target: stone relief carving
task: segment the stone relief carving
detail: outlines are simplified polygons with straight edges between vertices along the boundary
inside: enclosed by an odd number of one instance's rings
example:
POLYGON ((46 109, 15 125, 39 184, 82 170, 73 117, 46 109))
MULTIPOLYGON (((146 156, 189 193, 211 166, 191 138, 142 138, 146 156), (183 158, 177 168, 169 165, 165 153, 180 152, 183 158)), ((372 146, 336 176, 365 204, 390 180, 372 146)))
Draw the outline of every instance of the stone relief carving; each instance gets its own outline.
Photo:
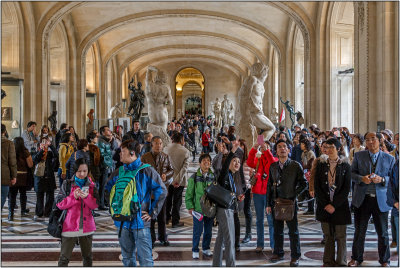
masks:
POLYGON ((267 77, 269 68, 261 63, 254 63, 251 68, 251 74, 245 80, 239 91, 238 97, 239 101, 239 107, 237 115, 238 117, 237 128, 239 137, 245 139, 249 147, 253 146, 257 139, 257 130, 258 128, 265 139, 269 140, 275 131, 275 127, 268 117, 263 114, 263 99, 265 91, 264 87, 264 83, 267 77))
POLYGON ((118 103, 112 107, 109 112, 109 118, 114 118, 112 119, 120 117, 122 113, 120 107, 120 103, 118 103))
POLYGON ((165 146, 169 144, 171 141, 167 133, 168 115, 168 109, 173 103, 170 87, 167 82, 167 78, 164 72, 160 70, 153 66, 149 66, 146 73, 146 79, 145 96, 147 101, 148 107, 148 114, 150 121, 147 125, 147 130, 153 134, 153 136, 160 136, 162 139, 165 146))

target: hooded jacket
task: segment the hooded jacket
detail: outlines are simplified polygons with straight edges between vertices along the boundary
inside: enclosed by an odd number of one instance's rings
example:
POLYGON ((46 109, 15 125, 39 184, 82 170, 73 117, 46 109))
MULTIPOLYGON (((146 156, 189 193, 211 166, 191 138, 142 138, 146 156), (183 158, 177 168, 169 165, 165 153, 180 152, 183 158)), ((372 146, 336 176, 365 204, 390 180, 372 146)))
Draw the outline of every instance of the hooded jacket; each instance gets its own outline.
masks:
POLYGON ((259 159, 256 157, 257 151, 255 148, 252 148, 249 153, 249 156, 247 160, 247 165, 252 168, 255 169, 259 160, 259 165, 258 169, 256 172, 256 176, 255 174, 257 180, 255 185, 252 188, 252 192, 256 194, 260 194, 265 195, 267 191, 267 187, 269 175, 269 171, 271 164, 278 161, 278 159, 272 155, 271 151, 269 150, 264 151, 259 159), (265 178, 263 180, 263 176, 264 174, 265 178))

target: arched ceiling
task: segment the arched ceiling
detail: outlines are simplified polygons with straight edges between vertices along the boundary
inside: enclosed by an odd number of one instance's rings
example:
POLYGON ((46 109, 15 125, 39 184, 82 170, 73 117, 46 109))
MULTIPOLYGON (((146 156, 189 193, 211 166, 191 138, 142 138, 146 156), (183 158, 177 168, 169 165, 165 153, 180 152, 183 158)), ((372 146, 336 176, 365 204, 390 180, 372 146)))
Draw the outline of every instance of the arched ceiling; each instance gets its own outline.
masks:
MULTIPOLYGON (((299 3, 294 3, 289 7, 282 8, 285 2, 277 4, 266 2, 97 2, 75 2, 71 5, 64 3, 71 8, 62 16, 70 16, 74 30, 78 51, 85 55, 86 51, 94 42, 98 42, 99 50, 103 64, 114 58, 121 74, 126 67, 137 72, 141 71, 149 63, 167 59, 179 59, 183 58, 188 61, 200 59, 211 62, 219 61, 242 75, 246 75, 249 66, 258 61, 265 62, 268 49, 272 45, 281 56, 284 50, 289 23, 291 19, 289 9, 293 10, 293 6, 313 19, 319 4, 299 3)), ((56 2, 31 2, 37 21, 41 19, 61 5, 56 2)))

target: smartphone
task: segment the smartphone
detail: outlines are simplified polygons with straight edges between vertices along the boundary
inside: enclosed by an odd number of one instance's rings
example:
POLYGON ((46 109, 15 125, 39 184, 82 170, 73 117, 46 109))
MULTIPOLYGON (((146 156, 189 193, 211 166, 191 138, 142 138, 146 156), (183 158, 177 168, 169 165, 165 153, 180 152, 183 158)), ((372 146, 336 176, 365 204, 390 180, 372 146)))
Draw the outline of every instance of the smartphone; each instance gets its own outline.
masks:
POLYGON ((82 192, 87 193, 89 192, 89 186, 83 186, 81 190, 82 192))
POLYGON ((257 142, 261 147, 264 143, 264 136, 262 135, 258 135, 257 140, 257 142))

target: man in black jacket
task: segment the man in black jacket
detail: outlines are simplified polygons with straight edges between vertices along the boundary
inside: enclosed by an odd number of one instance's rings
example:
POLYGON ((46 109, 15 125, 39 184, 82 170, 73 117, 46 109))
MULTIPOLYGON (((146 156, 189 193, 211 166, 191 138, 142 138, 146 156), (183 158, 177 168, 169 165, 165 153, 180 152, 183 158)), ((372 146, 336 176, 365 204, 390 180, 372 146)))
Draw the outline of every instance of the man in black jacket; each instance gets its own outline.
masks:
POLYGON ((144 135, 143 131, 140 130, 140 122, 138 121, 133 121, 133 129, 125 134, 127 137, 128 135, 130 139, 133 139, 137 141, 141 144, 144 144, 145 140, 144 139, 144 135))
MULTIPOLYGON (((307 181, 304 175, 302 167, 299 163, 288 158, 289 148, 285 140, 278 140, 275 147, 279 161, 271 164, 269 178, 267 186, 267 206, 266 211, 268 214, 272 212, 274 220, 274 235, 275 245, 272 257, 270 258, 271 262, 276 262, 283 259, 284 253, 283 245, 284 237, 284 221, 276 220, 273 209, 276 198, 289 199, 295 201, 297 196, 307 189, 307 181)), ((301 254, 300 247, 300 241, 298 228, 297 211, 297 203, 295 203, 295 210, 293 219, 289 221, 286 221, 289 231, 291 254, 291 259, 290 266, 298 266, 301 254)))

